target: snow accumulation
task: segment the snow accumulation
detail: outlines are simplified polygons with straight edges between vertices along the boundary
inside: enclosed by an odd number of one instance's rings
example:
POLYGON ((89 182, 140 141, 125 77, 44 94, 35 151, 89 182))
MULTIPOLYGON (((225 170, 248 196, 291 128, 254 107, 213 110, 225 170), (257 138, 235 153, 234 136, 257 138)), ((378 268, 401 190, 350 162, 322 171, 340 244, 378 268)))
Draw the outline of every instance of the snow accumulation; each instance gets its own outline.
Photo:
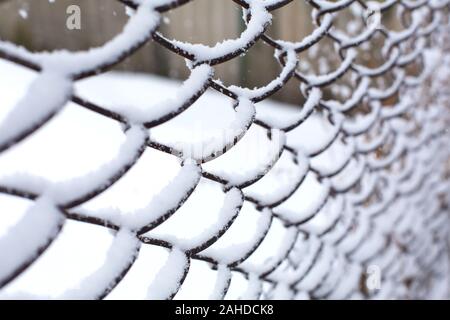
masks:
MULTIPOLYGON (((118 124, 68 102, 55 116, 53 120, 19 145, 4 152, 0 158, 0 180, 2 185, 27 190, 30 194, 43 195, 34 205, 30 202, 1 195, 0 200, 8 213, 1 216, 2 251, 10 254, 1 256, 11 262, 1 264, 0 278, 6 279, 18 264, 26 264, 32 252, 47 245, 50 239, 57 237, 45 253, 20 276, 4 288, 1 297, 66 298, 77 299, 98 298, 101 293, 97 289, 115 285, 115 277, 139 257, 123 279, 106 298, 164 298, 170 296, 189 268, 189 274, 176 298, 190 297, 209 298, 194 289, 205 275, 203 263, 194 261, 189 267, 183 250, 202 250, 199 245, 207 241, 218 242, 201 253, 219 257, 223 263, 237 263, 239 258, 256 250, 247 244, 261 243, 261 248, 246 262, 256 275, 275 269, 296 240, 295 229, 285 229, 278 221, 271 223, 271 213, 257 211, 248 204, 243 205, 243 194, 235 187, 224 193, 219 184, 202 179, 200 168, 191 161, 179 162, 178 158, 152 149, 142 149, 149 139, 187 150, 199 145, 208 145, 210 153, 218 152, 207 141, 224 135, 224 141, 242 136, 242 130, 249 131, 230 152, 205 164, 204 169, 237 186, 245 186, 257 171, 262 176, 261 183, 248 187, 248 195, 264 203, 276 203, 284 200, 280 195, 296 188, 295 182, 307 173, 308 159, 297 156, 301 166, 292 162, 291 154, 285 151, 278 160, 285 137, 274 130, 270 141, 264 131, 248 125, 255 115, 254 105, 244 99, 233 112, 231 100, 208 90, 193 106, 171 121, 150 130, 136 125, 125 130, 118 124), (89 224, 66 220, 63 227, 64 215, 46 199, 65 205, 77 205, 77 199, 86 197, 112 178, 110 174, 129 162, 136 163, 118 182, 98 196, 75 208, 74 212, 104 219, 124 228, 115 234, 89 224), (140 245, 128 230, 141 230, 145 236, 177 243, 180 249, 173 248, 169 256, 166 249, 140 245), (229 230, 218 241, 212 237, 230 226, 229 230), (168 213, 174 217, 159 225, 168 213), (185 200, 186 190, 191 190, 192 196, 185 200), (232 127, 232 133, 220 132, 232 127), (6 250, 12 246, 22 251, 6 250), (248 225, 255 226, 249 234, 248 225)), ((120 111, 131 118, 140 118, 150 101, 169 113, 181 109, 178 98, 191 95, 211 74, 209 68, 197 67, 185 84, 153 76, 111 73, 77 82, 73 90, 79 95, 115 111, 120 111)), ((41 90, 37 74, 6 62, 0 62, 0 74, 9 74, 8 78, 0 76, 0 93, 3 105, 0 114, 0 124, 16 115, 9 112, 23 97, 29 87, 41 90)), ((245 281, 220 266, 216 275, 211 270, 211 297, 220 297, 233 278, 226 298, 253 297, 259 292, 257 281, 245 281)), ((320 96, 318 91, 305 106, 305 111, 276 102, 266 101, 257 104, 258 114, 283 128, 292 124, 291 118, 304 120, 320 96)), ((323 123, 323 133, 315 133, 316 138, 322 136, 325 144, 329 138, 329 124, 319 118, 311 117, 315 123, 323 123)), ((320 204, 303 200, 297 209, 305 208, 305 215, 320 204)), ((26 119, 37 119, 55 111, 36 108, 37 115, 26 119)), ((64 79, 54 79, 58 87, 68 85, 64 79)), ((299 146, 299 150, 308 150, 307 146, 299 146)), ((67 99, 67 89, 66 94, 57 99, 67 99)), ((152 115, 146 121, 156 120, 152 115)))
MULTIPOLYGON (((48 81, 57 81, 66 93, 73 92, 113 111, 119 111, 133 121, 128 127, 68 102, 54 110, 51 103, 32 112, 38 125, 42 118, 53 116, 52 121, 19 144, 4 151, 0 159, 0 185, 13 190, 25 190, 30 200, 0 194, 0 202, 5 211, 0 217, 0 253, 0 284, 7 284, 1 291, 0 298, 135 299, 198 298, 254 298, 260 295, 264 285, 257 277, 264 275, 278 284, 267 298, 309 298, 305 292, 317 288, 319 293, 335 288, 331 297, 342 297, 348 289, 358 285, 361 266, 345 260, 365 261, 385 247, 388 226, 419 233, 426 223, 445 223, 440 219, 430 221, 406 219, 401 213, 422 206, 437 212, 439 204, 424 193, 413 193, 417 188, 445 190, 431 171, 444 159, 434 156, 440 145, 429 144, 400 164, 396 161, 406 149, 414 150, 439 129, 428 124, 415 141, 405 138, 415 129, 406 120, 393 118, 407 110, 414 102, 414 97, 406 97, 391 109, 372 102, 370 112, 350 122, 337 112, 351 109, 361 98, 361 91, 367 90, 367 79, 362 77, 360 86, 347 103, 326 101, 336 112, 315 112, 314 107, 322 98, 321 91, 313 87, 302 109, 267 100, 254 104, 251 91, 241 90, 243 96, 235 106, 230 99, 208 89, 187 111, 180 101, 203 90, 204 82, 211 77, 211 68, 198 66, 184 84, 154 76, 111 73, 80 81, 67 91, 68 81, 50 77, 48 81), (382 142, 392 146, 390 154, 382 159, 376 156, 354 157, 356 152, 371 150, 382 142), (159 120, 156 113, 141 121, 149 101, 170 121, 149 129, 146 124, 159 120), (378 200, 362 212, 352 209, 351 204, 363 203, 376 187, 378 200), (361 178, 359 194, 329 195, 333 192, 346 190, 361 178), (161 143, 176 150, 176 156, 145 146, 150 143, 161 143), (374 124, 378 116, 389 121, 389 132, 398 134, 396 139, 374 124), (371 128, 381 137, 371 141, 353 136, 371 128), (255 118, 271 125, 270 138, 265 130, 251 125, 255 118), (389 165, 395 174, 372 175, 366 168, 375 171, 389 165), (229 269, 229 265, 246 267, 248 279, 229 269), (69 213, 95 221, 88 224, 65 218, 69 213), (263 210, 244 200, 244 196, 266 206, 263 210), (361 217, 376 217, 383 211, 389 213, 375 222, 361 217), (110 223, 111 230, 95 225, 96 220, 110 223), (216 271, 208 266, 207 260, 219 261, 216 271), (49 247, 28 269, 36 253, 49 247), (333 226, 334 231, 324 243, 322 236, 333 226), (205 174, 216 177, 223 185, 204 178, 205 174), (407 201, 392 202, 399 195, 407 197, 407 201), (21 268, 27 268, 13 281, 8 283, 21 268), (287 140, 292 149, 280 151, 287 140), (196 253, 198 260, 189 259, 187 253, 196 253), (237 142, 230 151, 221 149, 237 142), (110 180, 117 182, 108 188, 110 180), (152 241, 163 245, 152 246, 152 241), (297 294, 288 288, 300 290, 297 294), (335 243, 338 251, 329 244, 335 243)), ((39 98, 43 89, 38 82, 43 76, 6 62, 0 62, 0 73, 11 77, 0 77, 0 93, 5 107, 0 110, 0 122, 9 124, 23 116, 22 103, 27 100, 30 87, 39 98)), ((429 124, 440 115, 437 110, 416 113, 417 120, 429 124)), ((379 263, 387 266, 398 253, 392 249, 379 263)), ((23 126, 8 129, 5 124, 0 130, 20 136, 23 126)), ((328 79, 317 76, 317 85, 324 84, 328 79)), ((381 97, 383 92, 371 91, 370 96, 381 97)), ((57 105, 69 98, 61 95, 57 105)), ((440 254, 433 248, 431 255, 440 254)))
MULTIPOLYGON (((448 234, 446 214, 448 186, 448 153, 443 148, 448 120, 443 114, 447 105, 439 100, 449 96, 427 82, 429 92, 439 92, 427 101, 419 96, 430 73, 447 86, 449 70, 437 68, 438 60, 450 64, 442 49, 425 49, 444 32, 431 39, 429 35, 446 22, 440 10, 449 5, 449 0, 400 1, 404 28, 397 32, 365 20, 367 12, 390 9, 397 1, 310 0, 314 30, 297 43, 270 38, 265 32, 273 20, 271 11, 290 2, 282 0, 246 0, 241 3, 245 27, 237 38, 224 40, 212 46, 172 40, 157 31, 163 11, 175 4, 170 0, 126 0, 128 20, 122 31, 104 45, 84 51, 34 52, 0 39, 0 56, 18 65, 0 59, 0 205, 0 298, 105 299, 264 298, 283 299, 387 297, 407 288, 405 279, 418 277, 417 284, 447 278, 448 260, 429 269, 445 248, 442 233, 448 234), (262 88, 226 87, 214 77, 214 66, 240 56, 261 39, 274 48, 282 71, 262 88), (184 83, 143 74, 105 72, 151 40, 185 58, 190 74, 184 83), (300 79, 299 90, 307 100, 299 106, 265 100, 291 80, 300 79), (379 292, 366 294, 361 286, 367 265, 375 260, 388 282, 379 292), (361 51, 373 49, 368 42, 378 31, 385 40, 380 52, 385 61, 380 65, 362 65, 361 51), (331 65, 315 45, 327 35, 342 61, 331 65), (333 22, 347 8, 365 21, 349 21, 344 32, 333 22), (408 65, 417 60, 424 65, 420 76, 409 75, 408 65), (318 75, 311 70, 301 53, 317 60, 318 75), (338 84, 349 74, 352 85, 338 84), (329 94, 342 97, 341 101, 331 100, 329 94)), ((26 10, 19 9, 19 17, 28 18, 26 10)))
POLYGON ((249 9, 252 13, 252 17, 247 25, 245 30, 238 39, 230 39, 216 44, 215 46, 211 47, 201 44, 193 44, 172 40, 171 41, 175 46, 185 51, 193 53, 194 57, 197 62, 212 61, 229 53, 237 52, 242 53, 257 37, 269 24, 271 21, 271 14, 267 11, 265 2, 257 1, 249 0, 249 9))
POLYGON ((35 256, 39 249, 44 248, 50 243, 50 240, 56 237, 60 230, 64 219, 62 214, 49 199, 43 198, 37 200, 24 214, 22 218, 12 227, 8 229, 0 244, 0 252, 2 252, 2 260, 0 266, 0 279, 7 279, 13 275, 13 271, 30 263, 29 259, 35 256))
MULTIPOLYGON (((428 20, 419 4, 404 2, 401 7, 415 6, 405 30, 381 32, 386 39, 380 53, 387 59, 379 66, 359 65, 360 49, 371 49, 363 44, 373 36, 380 26, 372 24, 353 37, 334 27, 334 20, 341 9, 362 10, 367 6, 353 0, 310 0, 315 29, 298 43, 271 39, 264 33, 272 21, 271 9, 285 2, 278 0, 246 0, 243 11, 245 27, 237 39, 228 39, 211 46, 171 40, 156 31, 159 24, 161 7, 171 4, 169 0, 129 0, 129 19, 122 32, 102 46, 85 51, 32 52, 0 39, 0 55, 29 67, 32 71, 0 59, 0 191, 0 241, 0 298, 67 299, 127 299, 240 298, 307 299, 311 297, 358 298, 365 293, 348 289, 361 287, 364 265, 374 257, 390 281, 375 297, 387 297, 400 268, 412 277, 441 253, 430 228, 448 223, 443 214, 443 193, 449 191, 442 164, 448 162, 441 138, 446 121, 438 121, 444 108, 437 102, 417 106, 419 91, 409 88, 423 81, 444 57, 439 50, 426 50, 425 36, 444 20, 439 12, 425 28, 421 22, 428 20), (226 95, 211 90, 223 85, 214 79, 214 66, 243 54, 261 37, 276 49, 274 54, 283 65, 279 75, 262 88, 226 87, 226 95), (185 58, 191 74, 183 83, 150 75, 111 72, 103 73, 147 42, 152 37, 185 58), (298 56, 326 35, 333 40, 343 61, 332 68, 324 57, 317 57, 319 74, 299 72, 308 69, 298 56), (307 99, 301 106, 287 105, 265 99, 294 77, 302 79, 299 89, 307 99), (427 249, 429 256, 400 253, 403 244, 420 234, 417 252, 427 249), (407 74, 406 65, 423 56, 424 72, 416 78, 407 74), (335 82, 351 71, 357 85, 354 91, 335 82), (418 38, 413 49, 405 55, 401 45, 409 38, 418 38), (393 77, 385 90, 371 88, 375 82, 387 80, 390 70, 393 77), (323 88, 332 84, 331 93, 340 93, 344 101, 331 100, 323 88), (364 114, 351 114, 359 104, 364 104, 364 114)), ((396 0, 366 3, 373 10, 388 9, 396 0)), ((430 12, 442 5, 445 0, 422 2, 430 12)), ((346 30, 358 32, 355 21, 346 30)), ((306 53, 317 55, 317 46, 306 53)))
POLYGON ((136 237, 135 234, 125 229, 118 232, 107 253, 107 257, 102 266, 88 277, 82 280, 75 288, 67 290, 58 298, 67 299, 96 299, 101 297, 102 289, 109 286, 114 283, 114 279, 125 269, 130 266, 130 263, 136 258, 139 245, 139 241, 136 237))
POLYGON ((179 286, 182 279, 188 271, 188 259, 185 253, 177 249, 172 249, 172 250, 164 266, 158 273, 149 288, 147 298, 153 300, 163 300, 174 295, 177 291, 178 286, 179 286))

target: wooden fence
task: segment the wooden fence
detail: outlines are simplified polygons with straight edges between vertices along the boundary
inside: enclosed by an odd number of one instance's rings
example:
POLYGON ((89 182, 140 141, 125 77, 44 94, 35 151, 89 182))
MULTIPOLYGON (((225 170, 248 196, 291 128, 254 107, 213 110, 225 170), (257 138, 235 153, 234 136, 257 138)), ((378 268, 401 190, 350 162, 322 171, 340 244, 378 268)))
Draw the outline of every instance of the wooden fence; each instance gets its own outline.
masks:
MULTIPOLYGON (((120 31, 128 18, 125 8, 116 1, 106 0, 18 0, 10 1, 0 0, 0 37, 18 43, 35 50, 51 50, 65 48, 72 50, 83 49, 102 45, 120 31), (66 28, 67 6, 77 4, 81 9, 81 30, 70 30, 66 28)), ((211 45, 224 39, 236 37, 243 30, 242 13, 238 5, 228 0, 198 0, 187 4, 182 8, 166 14, 161 31, 167 36, 192 42, 199 42, 211 45)), ((215 76, 225 82, 251 87, 264 85, 278 73, 280 68, 273 56, 273 49, 259 41, 246 55, 217 67, 215 76)), ((117 67, 122 70, 153 73, 178 79, 185 79, 188 73, 184 59, 165 50, 150 42, 140 52, 117 67)), ((313 28, 310 21, 311 7, 304 1, 295 1, 291 5, 274 12, 276 18, 270 28, 269 34, 285 40, 299 40, 310 33, 313 28)), ((293 85, 289 85, 274 97, 292 103, 298 103, 301 98, 298 89, 293 85)))

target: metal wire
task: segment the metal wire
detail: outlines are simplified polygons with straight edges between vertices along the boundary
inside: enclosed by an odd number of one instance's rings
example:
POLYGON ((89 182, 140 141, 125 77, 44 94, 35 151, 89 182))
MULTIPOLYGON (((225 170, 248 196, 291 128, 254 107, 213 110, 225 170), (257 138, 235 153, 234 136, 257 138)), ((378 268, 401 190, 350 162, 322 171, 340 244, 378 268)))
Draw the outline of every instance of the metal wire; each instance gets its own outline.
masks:
MULTIPOLYGON (((159 23, 144 37, 139 37, 115 56, 70 75, 73 82, 105 72, 131 55, 148 42, 152 41, 190 61, 191 72, 202 66, 216 66, 245 54, 256 42, 263 42, 273 48, 281 67, 280 76, 263 88, 245 90, 227 86, 215 79, 212 73, 171 112, 138 124, 144 132, 165 123, 191 107, 209 87, 235 100, 235 109, 248 98, 257 111, 234 138, 204 155, 192 157, 201 172, 201 178, 223 185, 224 193, 238 192, 243 201, 234 207, 235 213, 212 234, 193 247, 183 248, 167 240, 151 237, 146 233, 169 220, 193 193, 200 179, 186 189, 176 202, 156 219, 134 228, 78 211, 76 207, 92 199, 111 187, 131 169, 148 147, 179 157, 185 167, 186 157, 184 152, 146 135, 141 143, 113 173, 98 180, 88 191, 70 195, 55 204, 63 219, 48 241, 38 247, 0 280, 0 289, 10 283, 34 263, 57 237, 66 218, 115 230, 126 230, 139 240, 139 244, 132 248, 129 261, 89 298, 102 299, 115 288, 126 275, 138 257, 140 246, 158 246, 183 255, 188 263, 182 273, 164 275, 177 283, 174 289, 169 288, 165 298, 174 298, 188 275, 190 260, 205 261, 220 274, 217 298, 225 298, 235 272, 244 275, 253 289, 250 298, 298 298, 305 294, 314 299, 340 298, 431 298, 434 288, 448 277, 448 190, 446 125, 449 121, 445 87, 436 93, 433 89, 438 80, 429 77, 426 67, 425 48, 444 48, 448 25, 449 1, 407 0, 390 0, 378 3, 381 15, 390 10, 398 11, 400 31, 392 30, 382 25, 351 36, 340 31, 336 17, 355 6, 362 8, 355 20, 365 21, 369 3, 356 0, 327 1, 323 0, 305 1, 313 8, 311 20, 315 25, 314 31, 298 43, 271 38, 266 31, 274 18, 267 13, 290 5, 294 0, 269 0, 265 1, 233 0, 242 9, 247 28, 233 44, 222 49, 204 47, 201 55, 192 45, 168 39, 158 29, 159 23), (245 136, 251 126, 257 126, 267 131, 269 141, 275 132, 280 132, 288 137, 279 152, 267 166, 239 183, 201 167, 229 151, 245 136), (239 257, 226 260, 204 253, 229 230, 244 204, 250 204, 269 220, 262 228, 255 228, 256 234, 239 257), (259 115, 257 103, 268 98, 283 88, 289 81, 296 82, 306 101, 297 118, 282 126, 277 126, 259 115), (292 145, 294 134, 317 111, 329 122, 333 132, 324 143, 306 151, 292 145), (289 163, 300 171, 281 191, 268 198, 249 190, 273 171, 283 154, 289 156, 289 163), (261 245, 275 221, 280 222, 290 233, 274 260, 252 269, 244 264, 261 245), (299 66, 300 56, 328 43, 339 59, 334 72, 324 75, 303 72, 299 66), (280 206, 300 191, 308 174, 313 176, 324 189, 308 212, 287 213, 280 206), (327 152, 337 142, 350 148, 351 152, 331 170, 314 165, 313 159, 327 152), (368 268, 373 265, 381 266, 383 290, 370 291, 366 285, 368 268), (340 102, 324 99, 342 81, 347 81, 351 91, 350 97, 340 102), (334 218, 326 217, 326 227, 316 232, 304 227, 328 210, 337 207, 334 218), (373 65, 377 39, 382 39, 383 47, 378 67, 373 65), (372 52, 369 65, 360 58, 367 47, 372 52), (418 92, 420 100, 410 97, 418 92), (305 169, 300 168, 305 161, 309 164, 305 169)), ((124 133, 136 127, 136 121, 74 94, 69 99, 79 106, 123 124, 124 133)), ((0 57, 38 72, 45 68, 34 55, 20 54, 4 45, 0 49, 0 57)), ((0 144, 0 152, 13 148, 53 119, 54 112, 41 119, 0 144)), ((1 182, 0 193, 39 201, 43 191, 1 182)), ((194 0, 170 0, 150 8, 160 16, 167 11, 176 9, 194 0)), ((146 1, 120 0, 126 6, 139 10, 146 1)))

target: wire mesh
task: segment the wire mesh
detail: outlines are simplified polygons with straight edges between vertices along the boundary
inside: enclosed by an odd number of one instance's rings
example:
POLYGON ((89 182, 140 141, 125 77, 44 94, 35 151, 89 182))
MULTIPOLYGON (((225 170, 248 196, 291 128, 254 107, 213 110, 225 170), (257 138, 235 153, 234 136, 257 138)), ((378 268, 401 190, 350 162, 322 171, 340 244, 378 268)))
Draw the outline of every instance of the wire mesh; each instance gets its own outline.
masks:
MULTIPOLYGON (((51 121, 69 101, 122 124, 125 140, 116 159, 93 173, 67 182, 51 183, 27 176, 13 176, 0 180, 0 193, 32 200, 34 204, 20 221, 0 241, 0 288, 5 287, 31 266, 57 238, 67 219, 111 229, 116 234, 107 259, 101 268, 84 280, 76 290, 67 290, 66 298, 103 299, 122 281, 138 258, 141 246, 159 246, 171 251, 166 263, 149 288, 149 298, 173 299, 188 276, 191 260, 206 261, 218 275, 212 298, 225 298, 235 273, 242 274, 248 281, 247 299, 293 298, 433 298, 439 285, 448 280, 448 145, 445 133, 448 121, 448 80, 438 72, 444 68, 429 68, 429 49, 447 50, 449 0, 390 0, 377 2, 310 0, 305 2, 312 8, 313 32, 296 43, 270 37, 267 30, 273 19, 272 12, 290 5, 294 0, 235 0, 233 4, 242 9, 245 28, 238 38, 221 42, 212 47, 169 39, 158 30, 162 14, 196 0, 120 0, 123 5, 136 10, 121 34, 103 46, 84 52, 34 53, 7 41, 0 41, 0 57, 40 73, 23 99, 0 125, 0 153, 13 148, 51 121), (191 74, 173 99, 142 114, 120 113, 79 96, 73 90, 74 82, 106 72, 151 41, 186 59, 191 74), (77 208, 110 188, 135 165, 148 147, 178 157, 181 165, 180 172, 148 207, 129 218, 106 217, 77 208), (194 151, 167 144, 152 137, 152 130, 188 110, 209 87, 234 100, 235 119, 226 138, 194 151), (206 179, 222 185, 225 196, 221 217, 213 228, 187 241, 153 236, 149 232, 171 219, 195 191, 200 181, 206 179), (214 77, 214 66, 239 58, 260 41, 274 49, 274 57, 280 64, 280 75, 265 86, 252 89, 226 85, 214 77), (207 164, 231 152, 254 126, 265 131, 268 141, 280 146, 266 166, 243 175, 230 171, 219 172, 207 169, 207 164), (295 117, 279 121, 260 112, 257 104, 282 89, 289 82, 296 82, 305 101, 295 117), (244 205, 253 207, 261 215, 256 224, 247 226, 252 236, 250 241, 222 250, 212 249, 217 241, 228 233, 244 205), (283 242, 271 258, 260 264, 248 263, 276 222, 281 224, 285 233, 283 242), (303 53, 318 58, 325 42, 337 58, 334 70, 325 74, 311 70, 305 72, 300 65, 303 53), (330 127, 329 135, 321 141, 297 133, 313 115, 320 115, 330 127), (352 9, 352 18, 345 21, 345 28, 358 21, 366 24, 364 29, 352 34, 341 28, 336 17, 352 9), (322 166, 317 160, 337 144, 344 146, 340 159, 333 159, 331 168, 322 166), (367 287, 370 266, 380 267, 382 287, 377 291, 367 287), (398 30, 386 26, 377 20, 390 10, 396 10, 398 30), (329 94, 344 81, 351 92, 339 101, 329 94), (302 189, 310 179, 320 186, 320 191, 313 194, 302 189), (289 167, 289 177, 277 185, 279 170, 289 167), (310 201, 309 207, 295 210, 295 201, 310 201), (299 146, 298 140, 311 140, 309 147, 299 146), (311 222, 321 218, 320 227, 311 227, 311 222), (369 60, 364 60, 364 51, 371 53, 369 60), (53 92, 43 99, 50 86, 53 92)), ((448 57, 441 53, 438 66, 448 65, 448 57)))

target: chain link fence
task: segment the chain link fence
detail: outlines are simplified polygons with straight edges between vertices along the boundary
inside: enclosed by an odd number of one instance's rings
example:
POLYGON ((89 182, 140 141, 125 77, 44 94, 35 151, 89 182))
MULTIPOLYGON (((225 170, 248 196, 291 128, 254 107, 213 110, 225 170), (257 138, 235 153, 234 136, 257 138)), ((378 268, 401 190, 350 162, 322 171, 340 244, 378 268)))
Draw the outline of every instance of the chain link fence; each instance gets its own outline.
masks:
POLYGON ((230 285, 238 274, 244 277, 247 287, 241 297, 245 299, 448 298, 448 200, 449 154, 447 128, 449 121, 449 66, 448 45, 450 0, 329 1, 311 0, 313 32, 296 43, 270 37, 267 31, 277 10, 289 7, 293 0, 235 0, 233 4, 241 9, 245 29, 238 38, 221 42, 212 47, 169 39, 158 31, 163 13, 196 0, 120 0, 122 4, 134 12, 122 32, 103 46, 83 52, 31 52, 10 42, 0 41, 0 57, 39 73, 25 95, 0 124, 0 158, 48 123, 70 102, 121 124, 125 138, 116 158, 85 176, 57 183, 33 176, 16 174, 0 178, 0 193, 31 200, 33 204, 0 240, 0 289, 5 288, 36 262, 58 237, 67 219, 111 229, 115 236, 103 265, 74 288, 69 288, 60 298, 103 299, 132 271, 142 246, 156 246, 169 250, 167 260, 148 288, 148 299, 173 299, 188 278, 192 261, 205 261, 216 274, 214 289, 209 296, 214 299, 226 298, 230 285), (73 88, 75 82, 107 71, 151 41, 186 59, 190 75, 169 100, 151 106, 145 111, 113 110, 77 94, 73 88), (180 158, 180 172, 144 208, 125 214, 113 211, 91 212, 80 207, 109 189, 130 171, 148 148, 180 158), (224 134, 193 144, 167 143, 152 131, 187 111, 210 87, 235 102, 229 106, 232 117, 224 134), (203 180, 221 186, 224 204, 214 224, 189 238, 155 235, 152 231, 174 219, 203 180), (214 76, 214 67, 245 55, 259 41, 271 47, 280 66, 279 76, 265 86, 253 89, 224 84, 214 76), (263 131, 265 151, 270 155, 265 164, 238 171, 226 163, 239 156, 233 153, 254 130, 263 131), (260 109, 258 104, 283 89, 288 82, 296 84, 305 102, 295 113, 284 118, 260 109), (245 211, 253 211, 258 218, 245 226, 246 233, 239 244, 217 246, 231 231, 245 211), (276 250, 269 257, 256 263, 253 258, 263 251, 275 227, 284 235, 276 250), (395 12, 398 25, 385 26, 382 17, 388 12, 395 12), (327 59, 326 68, 316 61, 327 59))

